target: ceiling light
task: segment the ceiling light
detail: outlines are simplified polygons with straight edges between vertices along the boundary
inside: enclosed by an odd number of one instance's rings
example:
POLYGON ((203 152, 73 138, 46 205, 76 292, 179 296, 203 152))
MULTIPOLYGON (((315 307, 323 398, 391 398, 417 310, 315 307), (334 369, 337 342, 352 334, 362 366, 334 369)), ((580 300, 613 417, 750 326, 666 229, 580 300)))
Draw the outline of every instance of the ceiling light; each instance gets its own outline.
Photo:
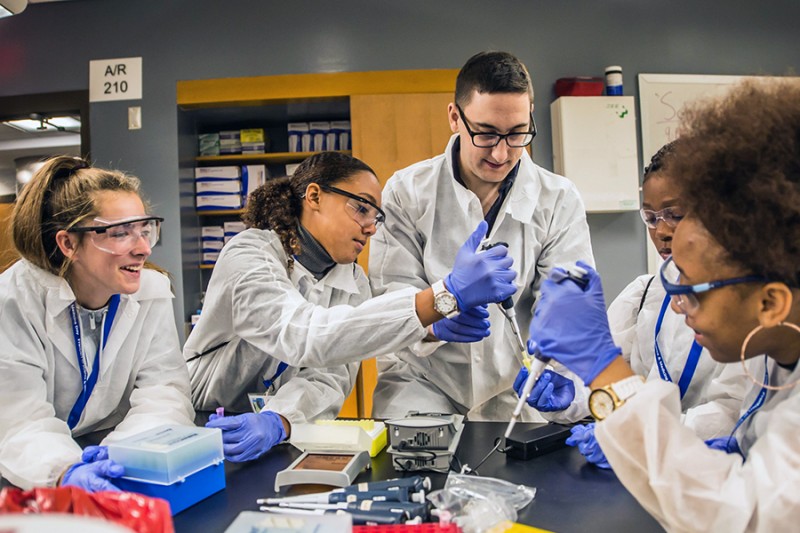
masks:
POLYGON ((3 122, 3 124, 28 133, 40 133, 48 131, 79 131, 81 126, 80 120, 71 116, 66 116, 46 117, 37 115, 33 115, 31 119, 11 120, 3 122))
POLYGON ((22 12, 26 7, 28 3, 28 0, 0 0, 0 18, 18 14, 22 12))

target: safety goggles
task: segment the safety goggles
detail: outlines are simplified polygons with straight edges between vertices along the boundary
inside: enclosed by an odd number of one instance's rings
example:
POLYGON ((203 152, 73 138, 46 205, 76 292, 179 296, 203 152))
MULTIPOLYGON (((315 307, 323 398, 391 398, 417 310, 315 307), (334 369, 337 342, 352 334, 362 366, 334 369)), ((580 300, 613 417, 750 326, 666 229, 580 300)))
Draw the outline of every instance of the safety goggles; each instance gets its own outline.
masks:
POLYGON ((158 242, 160 233, 160 226, 164 219, 160 217, 142 216, 112 220, 96 218, 92 221, 97 225, 87 226, 77 226, 66 230, 71 233, 85 233, 96 248, 114 255, 124 255, 132 251, 143 238, 151 249, 158 242))
POLYGON ((656 229, 659 220, 663 220, 665 224, 671 228, 675 228, 677 225, 685 216, 679 208, 675 207, 668 207, 659 211, 655 211, 644 209, 640 209, 640 216, 648 228, 652 229, 656 229))
POLYGON ((364 229, 365 229, 375 224, 376 230, 385 220, 385 213, 376 205, 367 199, 344 190, 335 187, 324 185, 319 185, 322 190, 347 197, 345 208, 352 218, 364 229))
POLYGON ((744 283, 759 282, 765 282, 770 281, 762 276, 752 275, 713 281, 694 285, 688 285, 674 284, 667 280, 666 273, 669 264, 673 262, 671 255, 662 265, 660 271, 660 279, 665 290, 675 303, 684 313, 691 314, 697 310, 699 306, 698 294, 706 292, 726 286, 744 283))
POLYGON ((513 132, 505 134, 491 133, 473 132, 469 126, 466 118, 460 106, 456 104, 456 107, 467 131, 471 138, 473 145, 480 148, 492 148, 498 145, 504 138, 509 148, 521 148, 527 146, 532 142, 536 135, 537 131, 533 113, 530 114, 531 123, 531 127, 530 131, 524 132, 513 132))

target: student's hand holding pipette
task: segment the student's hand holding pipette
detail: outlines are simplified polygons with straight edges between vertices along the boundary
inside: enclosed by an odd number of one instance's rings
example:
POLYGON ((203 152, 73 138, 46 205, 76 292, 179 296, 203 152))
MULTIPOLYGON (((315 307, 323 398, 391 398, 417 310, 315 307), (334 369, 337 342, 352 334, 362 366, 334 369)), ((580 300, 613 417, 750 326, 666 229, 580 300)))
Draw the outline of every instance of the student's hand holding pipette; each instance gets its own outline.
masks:
POLYGON ((533 345, 543 355, 561 363, 578 376, 588 385, 622 352, 615 344, 610 332, 600 275, 586 263, 578 262, 577 266, 585 270, 585 286, 575 282, 568 271, 558 268, 554 269, 550 277, 543 282, 539 301, 530 325, 530 337, 529 348, 533 345))
MULTIPOLYGON (((575 398, 575 387, 572 381, 551 370, 546 370, 540 377, 531 391, 527 399, 528 405, 537 410, 543 412, 561 411, 568 408, 575 398)), ((518 396, 522 395, 524 386, 529 374, 527 368, 523 367, 518 374, 513 385, 514 390, 518 396)))

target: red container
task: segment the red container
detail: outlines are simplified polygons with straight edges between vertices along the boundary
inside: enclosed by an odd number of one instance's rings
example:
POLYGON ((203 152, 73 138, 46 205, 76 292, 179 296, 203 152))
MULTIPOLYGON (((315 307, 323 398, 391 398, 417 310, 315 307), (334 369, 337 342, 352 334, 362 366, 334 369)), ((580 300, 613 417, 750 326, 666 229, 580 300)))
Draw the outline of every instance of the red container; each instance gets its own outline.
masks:
POLYGON ((604 89, 604 79, 600 77, 572 77, 570 78, 561 78, 556 81, 555 86, 555 92, 557 97, 566 96, 602 96, 604 89))

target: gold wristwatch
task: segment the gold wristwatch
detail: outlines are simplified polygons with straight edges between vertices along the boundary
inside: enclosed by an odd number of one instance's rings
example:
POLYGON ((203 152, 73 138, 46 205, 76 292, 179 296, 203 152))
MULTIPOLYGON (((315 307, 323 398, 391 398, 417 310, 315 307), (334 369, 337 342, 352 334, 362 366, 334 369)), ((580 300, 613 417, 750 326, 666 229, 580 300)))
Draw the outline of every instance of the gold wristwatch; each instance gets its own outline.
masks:
POLYGON ((625 403, 625 401, 631 397, 643 387, 645 382, 642 376, 634 375, 622 380, 592 391, 589 397, 589 409, 595 420, 601 421, 608 417, 611 413, 625 403))

